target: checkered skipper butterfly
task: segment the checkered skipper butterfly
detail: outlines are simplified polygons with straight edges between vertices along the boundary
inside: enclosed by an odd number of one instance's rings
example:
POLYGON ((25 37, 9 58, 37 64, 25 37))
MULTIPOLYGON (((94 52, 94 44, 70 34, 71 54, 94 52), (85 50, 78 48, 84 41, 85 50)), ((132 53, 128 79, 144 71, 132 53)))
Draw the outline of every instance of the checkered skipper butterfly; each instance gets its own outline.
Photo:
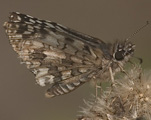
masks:
POLYGON ((76 89, 77 87, 90 80, 99 78, 100 80, 103 79, 103 75, 110 75, 109 69, 113 71, 113 74, 121 69, 118 69, 122 66, 129 60, 133 54, 134 50, 134 44, 125 40, 126 41, 118 41, 112 44, 106 43, 99 39, 76 31, 67 27, 61 25, 57 23, 45 20, 41 20, 27 15, 16 12, 12 12, 9 17, 9 21, 4 23, 4 27, 9 38, 11 44, 13 48, 17 53, 22 60, 27 66, 27 67, 35 76, 36 82, 41 86, 50 85, 46 93, 46 97, 52 97, 65 94, 70 92, 76 89))

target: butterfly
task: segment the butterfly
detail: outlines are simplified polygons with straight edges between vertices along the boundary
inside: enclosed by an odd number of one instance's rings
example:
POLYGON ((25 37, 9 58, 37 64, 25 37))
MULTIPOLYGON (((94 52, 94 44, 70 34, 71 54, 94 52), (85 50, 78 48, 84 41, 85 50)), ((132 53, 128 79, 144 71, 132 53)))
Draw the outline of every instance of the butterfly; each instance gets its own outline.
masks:
POLYGON ((120 71, 120 66, 122 66, 129 61, 133 54, 135 49, 135 45, 128 41, 127 40, 123 41, 117 41, 114 43, 106 43, 99 39, 82 33, 69 28, 57 23, 45 20, 38 19, 28 15, 22 14, 18 12, 12 12, 9 17, 9 21, 4 23, 4 27, 7 35, 12 46, 14 50, 19 56, 21 58, 22 62, 26 64, 27 68, 35 75, 36 82, 41 86, 51 85, 46 92, 46 96, 51 98, 57 96, 69 93, 77 88, 81 85, 90 80, 99 78, 101 80, 105 74, 107 77, 112 71, 113 75, 118 71, 120 71))

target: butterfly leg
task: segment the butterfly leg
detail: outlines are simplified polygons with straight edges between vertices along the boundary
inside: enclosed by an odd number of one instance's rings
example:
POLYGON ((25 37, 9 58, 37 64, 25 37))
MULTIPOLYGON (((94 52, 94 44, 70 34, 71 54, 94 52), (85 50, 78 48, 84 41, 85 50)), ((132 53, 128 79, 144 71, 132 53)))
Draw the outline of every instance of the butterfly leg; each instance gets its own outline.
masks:
POLYGON ((113 68, 109 67, 110 76, 111 78, 112 84, 116 83, 115 82, 112 69, 113 68))
POLYGON ((101 82, 100 85, 97 84, 97 80, 95 83, 95 96, 97 100, 98 94, 98 89, 101 89, 102 92, 101 86, 101 82))
POLYGON ((118 64, 118 65, 121 70, 121 72, 122 72, 126 75, 127 75, 130 80, 132 79, 128 74, 123 68, 122 66, 118 64))
POLYGON ((111 67, 109 67, 109 71, 111 79, 111 88, 109 94, 109 96, 112 92, 115 86, 115 82, 113 72, 111 67))

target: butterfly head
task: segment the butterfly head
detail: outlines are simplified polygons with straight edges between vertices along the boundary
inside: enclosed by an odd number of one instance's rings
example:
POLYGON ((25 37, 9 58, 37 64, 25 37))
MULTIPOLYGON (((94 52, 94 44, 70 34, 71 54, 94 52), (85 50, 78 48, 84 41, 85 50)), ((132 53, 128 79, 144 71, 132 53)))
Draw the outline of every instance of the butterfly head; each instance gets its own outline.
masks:
POLYGON ((120 61, 124 61, 122 60, 127 61, 128 61, 133 54, 134 52, 135 45, 130 42, 125 41, 123 42, 117 42, 114 47, 113 57, 114 61, 118 61, 116 62, 120 61))

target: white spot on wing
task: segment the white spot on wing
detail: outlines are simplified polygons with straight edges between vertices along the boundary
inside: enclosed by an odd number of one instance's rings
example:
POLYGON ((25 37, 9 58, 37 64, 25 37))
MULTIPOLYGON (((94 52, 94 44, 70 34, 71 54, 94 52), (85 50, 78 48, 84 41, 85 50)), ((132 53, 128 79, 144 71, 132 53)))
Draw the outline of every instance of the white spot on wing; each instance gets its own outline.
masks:
POLYGON ((42 23, 42 22, 38 20, 35 21, 40 24, 42 23))
POLYGON ((59 83, 59 87, 66 93, 70 92, 66 89, 60 84, 59 83))
POLYGON ((17 34, 13 36, 11 37, 13 38, 22 38, 22 35, 21 34, 17 34))
POLYGON ((37 41, 33 41, 33 45, 37 47, 38 48, 44 47, 42 43, 37 41))
POLYGON ((61 90, 57 89, 56 91, 60 94, 64 94, 61 90))
POLYGON ((48 72, 48 70, 43 71, 38 72, 37 76, 36 74, 36 78, 38 78, 42 76, 47 74, 48 72))
POLYGON ((77 82, 73 82, 74 85, 76 86, 80 85, 80 82, 78 80, 77 82))
POLYGON ((48 75, 44 77, 50 78, 46 81, 50 84, 54 83, 54 76, 52 75, 48 75))
POLYGON ((65 70, 67 71, 63 71, 61 72, 62 76, 62 79, 65 79, 70 77, 71 75, 71 70, 65 70))
POLYGON ((24 34, 31 34, 31 32, 29 31, 24 31, 23 35, 24 34))
POLYGON ((40 26, 34 26, 34 28, 38 29, 42 29, 41 28, 40 26))
POLYGON ((21 14, 19 12, 15 12, 17 14, 21 14))
POLYGON ((46 25, 52 28, 55 28, 51 23, 45 22, 46 25))
POLYGON ((39 85, 41 86, 45 86, 46 82, 47 83, 51 84, 54 83, 54 78, 53 80, 54 76, 52 75, 48 75, 41 77, 36 80, 39 85))
POLYGON ((45 79, 43 78, 39 78, 38 80, 37 78, 37 82, 40 86, 44 87, 42 86, 45 86, 45 79))
POLYGON ((79 68, 79 71, 82 73, 87 72, 87 68, 79 68))
POLYGON ((48 56, 46 57, 49 57, 51 59, 57 58, 64 59, 66 58, 65 54, 62 52, 57 52, 49 50, 50 51, 46 51, 42 52, 46 55, 48 56))
POLYGON ((17 16, 18 21, 21 21, 21 17, 19 16, 17 16))
POLYGON ((76 87, 71 86, 73 85, 67 84, 65 85, 67 86, 69 90, 72 90, 76 87))
POLYGON ((48 35, 48 37, 47 35, 45 39, 42 39, 49 44, 51 44, 51 45, 56 47, 56 46, 60 45, 59 44, 56 38, 52 36, 48 35))
POLYGON ((28 16, 26 17, 33 18, 33 17, 29 15, 25 15, 28 16))
POLYGON ((34 23, 36 22, 32 19, 29 19, 30 22, 34 23))
POLYGON ((34 29, 34 27, 30 25, 26 26, 30 29, 34 29))

